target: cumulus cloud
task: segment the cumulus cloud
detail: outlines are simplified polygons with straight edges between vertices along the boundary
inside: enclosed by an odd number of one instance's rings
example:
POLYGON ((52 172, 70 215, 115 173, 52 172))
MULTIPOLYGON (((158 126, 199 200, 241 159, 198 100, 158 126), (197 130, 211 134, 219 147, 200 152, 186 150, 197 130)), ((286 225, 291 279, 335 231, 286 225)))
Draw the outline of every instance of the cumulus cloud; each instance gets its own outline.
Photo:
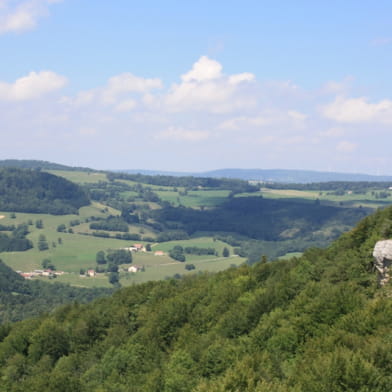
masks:
POLYGON ((196 63, 194 63, 191 70, 181 76, 181 83, 173 85, 165 98, 164 103, 168 110, 176 112, 184 110, 201 111, 205 111, 213 113, 223 113, 246 107, 255 106, 255 99, 246 93, 246 86, 255 79, 254 75, 250 73, 245 73, 230 75, 226 75, 222 73, 223 66, 220 63, 203 55, 196 63))
POLYGON ((199 82, 216 79, 220 78, 222 75, 222 65, 218 62, 214 60, 210 59, 206 56, 202 56, 198 61, 194 63, 192 69, 188 72, 182 75, 181 78, 183 82, 190 82, 194 81, 199 82))
POLYGON ((131 73, 121 73, 110 78, 105 86, 89 90, 79 92, 75 97, 65 97, 62 102, 77 106, 86 106, 94 103, 97 104, 112 106, 116 111, 123 112, 132 110, 138 105, 138 100, 130 96, 133 94, 142 94, 148 102, 148 96, 151 100, 150 90, 159 89, 163 87, 162 81, 158 78, 148 79, 136 76, 131 73))
POLYGON ((218 128, 224 130, 245 130, 253 128, 267 128, 273 126, 280 125, 285 126, 289 129, 297 128, 302 125, 308 116, 305 114, 295 110, 284 111, 275 109, 277 110, 268 110, 255 116, 241 116, 228 119, 219 124, 218 128))
POLYGON ((322 107, 321 112, 325 117, 343 123, 362 123, 367 122, 392 123, 392 101, 387 99, 374 103, 369 103, 367 99, 363 97, 359 98, 346 98, 339 96, 331 103, 322 107))
POLYGON ((209 138, 209 132, 205 131, 195 130, 190 130, 184 129, 180 127, 169 127, 169 128, 157 134, 156 139, 161 140, 171 140, 180 141, 195 142, 205 140, 209 138))
POLYGON ((0 100, 7 101, 21 101, 35 99, 53 91, 60 89, 68 82, 66 78, 51 71, 42 71, 40 72, 31 72, 26 76, 19 78, 13 83, 0 82, 0 100))
POLYGON ((51 71, 32 72, 11 83, 0 82, 0 125, 7 137, 8 150, 20 149, 20 139, 25 140, 26 154, 30 154, 30 150, 42 151, 44 145, 54 151, 58 151, 58 145, 69 145, 68 154, 78 155, 93 139, 96 147, 96 165, 92 161, 90 166, 123 167, 125 158, 139 166, 154 168, 162 164, 162 169, 170 170, 176 167, 175 160, 181 156, 184 171, 199 163, 206 168, 234 165, 253 167, 259 165, 286 167, 308 167, 326 169, 324 165, 334 165, 338 161, 354 166, 363 161, 360 153, 365 147, 370 161, 375 155, 384 157, 392 164, 386 139, 392 120, 392 100, 387 99, 376 101, 365 98, 351 97, 336 84, 324 89, 307 90, 290 81, 258 82, 250 72, 227 74, 220 62, 203 56, 178 77, 178 82, 165 88, 160 78, 144 78, 129 72, 114 75, 91 89, 78 92, 71 96, 61 98, 61 89, 67 82, 66 78, 51 71), (194 151, 204 151, 203 159, 195 153, 193 162, 191 156, 194 151), (382 133, 383 137, 367 137, 376 131, 382 133), (139 149, 130 148, 135 143, 144 147, 139 149), (51 94, 49 99, 45 99, 46 94, 51 94))
POLYGON ((341 81, 331 81, 331 80, 325 83, 324 84, 320 89, 321 93, 327 95, 331 94, 338 95, 336 94, 343 95, 347 93, 348 93, 351 88, 354 81, 354 77, 352 76, 347 76, 341 81))
POLYGON ((49 6, 54 3, 60 2, 62 0, 36 0, 18 1, 2 0, 0 3, 0 34, 3 34, 13 32, 21 32, 35 28, 39 19, 49 14, 49 6))
POLYGON ((326 137, 329 138, 333 138, 340 137, 345 134, 345 130, 343 128, 339 127, 331 127, 324 131, 320 132, 320 136, 326 137))
POLYGON ((134 92, 139 93, 146 93, 153 89, 162 88, 162 83, 160 79, 147 79, 136 76, 130 73, 124 73, 111 77, 108 81, 107 86, 100 91, 101 97, 103 102, 110 104, 115 103, 122 96, 126 94, 134 92))

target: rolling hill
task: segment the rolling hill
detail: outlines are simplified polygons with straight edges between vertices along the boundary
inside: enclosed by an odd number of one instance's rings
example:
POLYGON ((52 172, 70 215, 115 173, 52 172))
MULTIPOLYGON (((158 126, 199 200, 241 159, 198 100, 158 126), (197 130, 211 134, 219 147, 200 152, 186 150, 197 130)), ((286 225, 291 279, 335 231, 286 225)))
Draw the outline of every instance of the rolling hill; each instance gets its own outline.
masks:
POLYGON ((236 268, 216 274, 201 274, 182 279, 148 283, 120 290, 111 298, 101 299, 87 306, 74 305, 61 308, 49 315, 3 327, 0 331, 0 375, 4 392, 35 391, 87 392, 92 391, 172 391, 219 392, 227 391, 256 392, 278 391, 282 392, 357 391, 388 392, 392 383, 392 343, 390 337, 392 315, 391 286, 378 287, 376 274, 373 270, 371 253, 376 241, 392 232, 392 208, 388 208, 364 219, 351 231, 345 234, 326 249, 311 249, 299 258, 236 268))
POLYGON ((90 202, 86 194, 78 185, 58 176, 36 170, 13 168, 0 168, 0 210, 5 211, 62 214, 76 213, 80 207, 90 204, 90 202))

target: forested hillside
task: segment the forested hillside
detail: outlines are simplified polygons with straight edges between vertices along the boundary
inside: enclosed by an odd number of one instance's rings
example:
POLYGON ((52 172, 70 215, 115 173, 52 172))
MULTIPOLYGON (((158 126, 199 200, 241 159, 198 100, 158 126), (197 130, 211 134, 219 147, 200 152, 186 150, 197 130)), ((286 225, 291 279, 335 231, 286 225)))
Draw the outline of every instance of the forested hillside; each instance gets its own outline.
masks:
POLYGON ((41 318, 2 327, 0 335, 0 375, 3 391, 68 391, 72 392, 103 391, 221 392, 225 391, 258 392, 331 392, 356 391, 389 392, 392 384, 392 352, 391 329, 392 314, 391 285, 379 289, 372 265, 372 250, 376 241, 392 236, 392 207, 364 219, 356 228, 345 234, 326 249, 309 249, 301 258, 244 266, 216 274, 202 274, 182 279, 143 284, 118 291, 109 299, 101 299, 87 306, 69 305, 41 318))
POLYGON ((88 302, 98 297, 111 295, 112 290, 103 288, 97 289, 85 289, 57 283, 51 284, 47 282, 26 280, 7 266, 0 260, 0 325, 8 322, 21 320, 31 317, 35 317, 45 312, 48 312, 63 304, 76 302, 83 303, 88 302))
POLYGON ((44 172, 34 170, 11 168, 0 168, 0 210, 5 211, 28 212, 58 214, 66 214, 77 213, 78 209, 83 206, 89 204, 89 199, 83 190, 77 185, 63 178, 44 172))
POLYGON ((0 160, 0 167, 14 168, 27 169, 50 170, 57 170, 78 171, 92 171, 92 169, 80 167, 73 167, 51 162, 39 160, 27 160, 9 159, 4 160, 0 160))

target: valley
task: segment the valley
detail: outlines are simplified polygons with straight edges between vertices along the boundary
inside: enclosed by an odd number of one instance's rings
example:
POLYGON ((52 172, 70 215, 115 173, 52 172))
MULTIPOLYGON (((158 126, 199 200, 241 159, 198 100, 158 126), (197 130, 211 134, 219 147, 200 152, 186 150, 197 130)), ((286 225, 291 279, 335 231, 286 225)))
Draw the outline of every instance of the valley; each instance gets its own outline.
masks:
MULTIPOLYGON (((301 254, 308 246, 324 246, 376 208, 392 202, 391 194, 384 183, 379 185, 365 183, 362 193, 349 191, 349 183, 342 183, 348 190, 331 191, 329 183, 320 183, 316 190, 303 185, 268 184, 250 185, 245 181, 233 179, 218 179, 114 173, 75 168, 52 166, 47 162, 43 171, 71 182, 89 194, 90 204, 79 208, 77 214, 58 215, 15 211, 0 211, 1 224, 5 226, 26 225, 28 233, 26 237, 33 246, 22 252, 6 251, 1 254, 2 260, 16 271, 28 272, 41 269, 45 260, 64 273, 51 280, 81 287, 111 287, 110 276, 116 274, 118 283, 123 286, 203 272, 214 272, 261 260, 262 256, 272 259, 301 254), (96 261, 97 253, 130 248, 136 244, 149 247, 148 251, 132 253, 131 263, 118 265, 109 272, 107 264, 99 266, 96 261), (212 249, 210 254, 187 254, 184 262, 170 258, 170 252, 174 247, 212 249), (40 249, 39 242, 43 237, 46 243, 45 249, 40 249), (88 270, 97 271, 93 276, 86 276, 88 270), (127 271, 131 265, 136 266, 136 272, 127 271), (223 251, 226 247, 228 254, 224 258, 223 251)), ((37 278, 47 280, 47 276, 37 278)))

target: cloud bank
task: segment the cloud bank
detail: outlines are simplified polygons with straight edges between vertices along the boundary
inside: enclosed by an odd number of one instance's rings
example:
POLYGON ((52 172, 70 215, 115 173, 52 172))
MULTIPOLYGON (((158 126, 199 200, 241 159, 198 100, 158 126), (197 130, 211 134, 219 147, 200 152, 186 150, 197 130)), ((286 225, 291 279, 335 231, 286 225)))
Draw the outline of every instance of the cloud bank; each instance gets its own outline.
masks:
POLYGON ((99 86, 65 95, 64 86, 72 86, 72 80, 51 70, 29 72, 11 83, 0 81, 0 125, 4 131, 4 144, 7 151, 18 151, 17 157, 44 159, 100 168, 142 168, 174 170, 204 170, 221 167, 302 168, 325 170, 368 171, 377 161, 381 172, 392 164, 387 143, 381 141, 389 135, 392 118, 392 101, 388 97, 377 99, 355 95, 353 88, 354 81, 350 76, 342 81, 329 81, 315 90, 304 89, 291 81, 262 81, 249 71, 227 74, 222 64, 206 56, 201 56, 171 84, 167 85, 159 77, 148 78, 128 72, 111 76, 99 86), (25 141, 22 147, 19 140, 25 141))

